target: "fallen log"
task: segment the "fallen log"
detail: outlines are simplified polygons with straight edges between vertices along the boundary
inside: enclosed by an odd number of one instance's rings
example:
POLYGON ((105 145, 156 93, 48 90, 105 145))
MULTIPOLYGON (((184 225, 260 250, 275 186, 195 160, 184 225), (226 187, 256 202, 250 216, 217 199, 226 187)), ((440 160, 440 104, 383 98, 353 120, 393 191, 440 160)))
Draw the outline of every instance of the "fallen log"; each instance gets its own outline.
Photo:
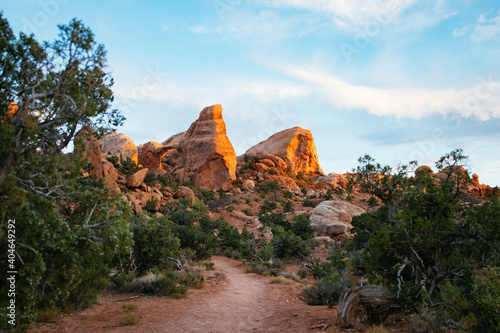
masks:
POLYGON ((359 287, 351 290, 344 294, 339 303, 338 314, 339 322, 342 327, 353 327, 357 329, 362 328, 377 323, 381 323, 391 314, 396 313, 399 307, 396 303, 393 295, 385 287, 368 285, 368 286, 359 287))

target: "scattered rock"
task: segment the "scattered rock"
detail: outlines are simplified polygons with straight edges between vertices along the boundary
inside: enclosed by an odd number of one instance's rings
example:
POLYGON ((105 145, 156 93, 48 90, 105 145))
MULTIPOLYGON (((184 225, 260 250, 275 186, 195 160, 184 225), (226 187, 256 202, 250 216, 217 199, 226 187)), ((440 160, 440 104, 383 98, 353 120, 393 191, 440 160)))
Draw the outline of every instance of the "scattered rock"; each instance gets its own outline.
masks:
POLYGON ((244 181, 243 179, 242 188, 244 190, 250 191, 253 190, 255 187, 255 183, 254 181, 249 179, 245 179, 244 181))
POLYGON ((101 162, 102 166, 102 175, 108 185, 117 184, 118 176, 118 172, 113 165, 113 164, 105 159, 104 158, 101 162))
POLYGON ((298 186, 292 186, 290 189, 291 192, 295 195, 301 197, 303 196, 303 194, 301 190, 298 186))
POLYGON ((127 182, 127 187, 136 188, 134 187, 139 187, 143 182, 149 170, 146 168, 144 168, 140 170, 132 175, 128 177, 127 182))

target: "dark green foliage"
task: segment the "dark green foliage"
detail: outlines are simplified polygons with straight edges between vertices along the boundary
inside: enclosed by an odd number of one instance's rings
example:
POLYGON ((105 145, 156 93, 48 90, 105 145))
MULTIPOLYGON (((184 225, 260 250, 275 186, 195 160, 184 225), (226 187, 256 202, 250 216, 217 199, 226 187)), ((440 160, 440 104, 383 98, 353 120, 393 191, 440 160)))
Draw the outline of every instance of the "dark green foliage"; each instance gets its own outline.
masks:
POLYGON ((128 158, 124 161, 122 161, 120 171, 127 176, 129 176, 139 171, 139 169, 135 162, 133 161, 129 158, 128 158))
POLYGON ((304 298, 308 305, 318 306, 319 305, 326 305, 330 307, 337 305, 340 298, 344 293, 354 286, 354 282, 351 275, 349 273, 335 272, 333 274, 323 277, 312 286, 304 289, 301 294, 304 298))
POLYGON ((370 198, 367 203, 368 203, 369 206, 372 207, 378 206, 378 202, 376 198, 373 196, 371 197, 370 198))
POLYGON ((279 184, 276 179, 275 181, 271 181, 264 183, 260 183, 258 186, 260 193, 265 194, 275 191, 279 191, 280 189, 279 184))
POLYGON ((301 237, 303 240, 307 240, 313 238, 314 234, 314 232, 310 225, 310 220, 308 214, 303 214, 299 215, 296 215, 294 218, 295 223, 291 224, 291 229, 294 234, 301 237))
POLYGON ((111 155, 113 156, 110 156, 106 157, 106 160, 112 163, 115 168, 118 168, 119 162, 119 157, 117 156, 111 155))
POLYGON ((324 200, 333 200, 333 196, 332 195, 331 190, 327 190, 326 194, 324 196, 324 200))
POLYGON ((272 211, 277 208, 277 206, 276 202, 272 202, 267 199, 266 199, 262 205, 260 209, 259 215, 260 214, 265 214, 272 211))
POLYGON ((319 279, 325 277, 330 276, 335 273, 343 272, 347 267, 347 262, 345 261, 346 255, 345 251, 341 248, 337 247, 329 257, 327 261, 322 263, 319 262, 319 258, 316 262, 315 267, 313 274, 316 279, 319 279))
POLYGON ((255 162, 254 160, 250 160, 246 162, 245 162, 241 168, 241 171, 247 170, 247 169, 251 170, 255 170, 255 162))
POLYGON ((486 266, 498 267, 500 245, 500 205, 498 200, 491 200, 479 205, 471 205, 466 190, 470 180, 462 166, 467 164, 467 158, 459 149, 443 156, 435 165, 441 170, 439 177, 423 172, 412 178, 406 176, 416 164, 400 167, 394 175, 390 168, 375 164, 369 155, 359 160, 363 164, 356 169, 358 184, 383 201, 383 205, 375 213, 365 214, 353 219, 355 248, 360 249, 365 262, 358 268, 365 269, 371 281, 383 284, 391 289, 401 303, 409 310, 423 314, 431 310, 434 317, 446 323, 450 329, 467 326, 467 318, 479 318, 478 325, 486 319, 469 302, 474 272, 486 266))
POLYGON ((131 267, 135 267, 138 274, 142 274, 149 270, 156 268, 162 271, 172 269, 173 265, 171 258, 179 258, 180 240, 173 234, 173 224, 165 217, 153 219, 143 219, 133 218, 134 244, 132 254, 133 262, 127 262, 125 257, 121 260, 122 264, 122 271, 129 272, 131 267), (123 267, 126 261, 128 267, 123 267))
POLYGON ((318 204, 317 202, 307 199, 306 198, 303 202, 302 206, 305 207, 313 207, 313 208, 317 206, 318 204))
POLYGON ((293 202, 291 201, 283 201, 282 203, 283 211, 286 212, 293 212, 294 210, 293 202))
POLYGON ((288 190, 284 190, 283 193, 284 197, 287 199, 291 200, 293 198, 293 194, 292 192, 288 190))
POLYGON ((275 226, 280 226, 284 228, 286 230, 290 230, 291 228, 291 224, 288 220, 285 214, 281 213, 268 213, 263 215, 259 215, 259 219, 262 224, 266 226, 270 226, 273 230, 275 226))
MULTIPOLYGON (((111 195, 103 182, 91 177, 82 180, 82 171, 88 163, 84 156, 86 134, 75 140, 76 131, 83 127, 92 128, 100 135, 121 124, 124 119, 117 110, 111 110, 112 94, 112 79, 106 72, 106 52, 103 46, 96 43, 93 33, 78 20, 59 26, 60 35, 55 42, 39 43, 33 37, 22 34, 17 39, 4 16, 0 13, 0 194, 1 203, 0 244, 1 253, 6 254, 8 242, 7 231, 9 219, 16 219, 16 259, 14 264, 17 271, 16 288, 16 331, 26 330, 35 317, 37 311, 64 309, 85 307, 92 303, 105 285, 111 259, 119 250, 125 251, 130 248, 131 238, 128 222, 129 207, 121 198, 111 195), (14 116, 8 102, 16 103, 21 111, 14 116), (75 145, 73 154, 62 153, 73 140, 75 145)), ((6 331, 14 329, 7 322, 7 273, 6 259, 0 263, 0 309, 0 330, 6 331)))
POLYGON ((275 235, 271 243, 275 250, 275 255, 280 258, 288 259, 296 257, 307 256, 310 252, 310 251, 303 239, 290 232, 284 232, 278 235, 275 235))
POLYGON ((158 200, 153 197, 147 201, 145 207, 144 205, 144 210, 145 210, 150 213, 155 213, 157 212, 158 200))
POLYGON ((474 301, 471 305, 474 309, 473 313, 476 315, 476 329, 482 332, 500 332, 500 267, 484 267, 474 278, 472 288, 472 294, 474 301))
POLYGON ((144 183, 147 185, 152 187, 153 186, 157 183, 157 177, 155 173, 151 171, 148 171, 144 180, 144 183))

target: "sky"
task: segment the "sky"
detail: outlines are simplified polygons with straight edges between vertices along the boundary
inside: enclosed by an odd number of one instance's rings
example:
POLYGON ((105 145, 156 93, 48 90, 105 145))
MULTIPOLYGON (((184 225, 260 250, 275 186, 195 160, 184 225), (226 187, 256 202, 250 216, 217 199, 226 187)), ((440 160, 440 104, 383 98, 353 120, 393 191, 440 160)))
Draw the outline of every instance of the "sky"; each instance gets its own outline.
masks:
POLYGON ((496 0, 206 0, 177 1, 129 0, 87 1, 65 0, 3 0, 0 8, 15 32, 34 33, 38 41, 54 40, 58 35, 57 24, 67 24, 75 16, 92 29, 98 42, 104 44, 108 54, 108 70, 114 78, 115 107, 121 110, 127 119, 124 126, 117 130, 130 137, 137 145, 151 141, 163 142, 174 134, 187 130, 203 107, 221 103, 229 137, 238 155, 276 132, 296 126, 312 130, 321 165, 325 173, 345 173, 357 166, 359 157, 368 154, 381 163, 393 166, 415 160, 421 165, 433 166, 439 157, 459 147, 470 157, 470 170, 478 175, 481 183, 500 187, 500 2, 496 0))

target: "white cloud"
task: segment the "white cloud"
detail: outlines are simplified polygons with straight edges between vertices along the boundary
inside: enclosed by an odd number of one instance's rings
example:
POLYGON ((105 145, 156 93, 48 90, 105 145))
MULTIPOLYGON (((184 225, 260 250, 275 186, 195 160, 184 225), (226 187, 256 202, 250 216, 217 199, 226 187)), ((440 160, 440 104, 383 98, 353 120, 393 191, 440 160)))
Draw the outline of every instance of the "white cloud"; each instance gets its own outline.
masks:
POLYGON ((359 29, 365 28, 376 25, 383 27, 395 25, 392 28, 405 31, 410 30, 419 30, 425 27, 431 26, 440 20, 448 18, 456 14, 456 12, 449 12, 446 7, 446 0, 427 0, 423 1, 411 0, 373 0, 371 1, 361 0, 253 0, 270 7, 281 8, 291 8, 307 10, 323 15, 334 21, 335 25, 345 31, 352 33, 359 33, 359 29))
POLYGON ((482 15, 478 18, 478 24, 473 29, 471 36, 471 40, 478 43, 490 40, 500 40, 500 10, 495 18, 487 19, 482 15))
POLYGON ((485 121, 491 118, 500 118, 500 82, 490 79, 481 79, 479 84, 469 88, 461 89, 429 90, 417 88, 412 89, 380 88, 355 85, 323 72, 296 67, 281 67, 282 71, 294 77, 314 84, 320 92, 338 108, 348 110, 364 110, 380 116, 408 117, 417 119, 432 114, 440 114, 457 113, 461 116, 467 117, 473 116, 485 121))
POLYGON ((453 32, 454 37, 460 37, 464 35, 468 32, 470 28, 466 26, 465 27, 459 28, 454 29, 453 32))

